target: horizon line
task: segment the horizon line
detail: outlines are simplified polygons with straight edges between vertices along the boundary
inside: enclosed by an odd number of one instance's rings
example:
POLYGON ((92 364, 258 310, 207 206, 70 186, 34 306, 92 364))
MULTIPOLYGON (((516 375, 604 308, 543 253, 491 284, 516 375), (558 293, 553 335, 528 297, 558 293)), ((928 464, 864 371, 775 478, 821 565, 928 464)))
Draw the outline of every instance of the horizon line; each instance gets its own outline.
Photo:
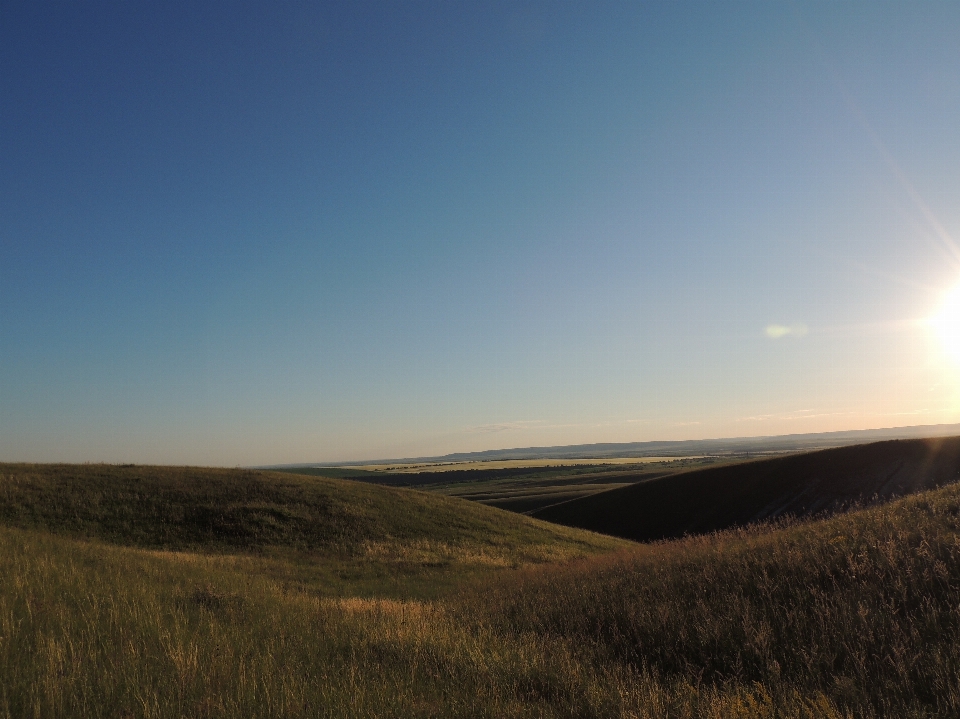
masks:
MULTIPOLYGON (((613 457, 608 452, 620 448, 626 451, 641 451, 641 447, 689 445, 704 443, 756 442, 778 440, 809 440, 832 437, 839 439, 843 436, 854 439, 856 435, 868 435, 872 433, 898 433, 909 432, 911 439, 927 431, 943 431, 949 428, 960 434, 960 423, 938 423, 938 424, 844 430, 776 435, 763 435, 675 440, 647 440, 631 442, 606 442, 560 445, 517 447, 451 453, 435 456, 318 462, 277 463, 266 465, 250 465, 249 469, 261 469, 307 467, 344 467, 380 464, 399 464, 480 461, 491 455, 514 453, 526 453, 569 452, 578 454, 556 458, 568 459, 600 459, 613 457), (605 449, 605 457, 581 456, 592 448, 596 450, 605 449)), ((548 457, 500 457, 497 459, 545 459, 548 457)), ((928 436, 946 436, 941 433, 928 436)), ((892 436, 887 439, 901 438, 892 436)))

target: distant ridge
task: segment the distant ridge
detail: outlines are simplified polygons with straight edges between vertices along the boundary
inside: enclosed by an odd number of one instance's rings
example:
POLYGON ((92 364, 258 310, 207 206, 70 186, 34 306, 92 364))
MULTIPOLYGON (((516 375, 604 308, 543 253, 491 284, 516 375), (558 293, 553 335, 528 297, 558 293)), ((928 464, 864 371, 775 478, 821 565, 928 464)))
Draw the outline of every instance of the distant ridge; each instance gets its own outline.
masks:
POLYGON ((953 436, 960 435, 960 424, 938 424, 890 428, 785 435, 689 440, 607 443, 503 449, 448 454, 443 456, 339 462, 318 462, 268 465, 260 468, 327 467, 344 467, 371 464, 444 463, 505 460, 610 458, 617 457, 678 456, 804 451, 837 447, 887 440, 953 436))

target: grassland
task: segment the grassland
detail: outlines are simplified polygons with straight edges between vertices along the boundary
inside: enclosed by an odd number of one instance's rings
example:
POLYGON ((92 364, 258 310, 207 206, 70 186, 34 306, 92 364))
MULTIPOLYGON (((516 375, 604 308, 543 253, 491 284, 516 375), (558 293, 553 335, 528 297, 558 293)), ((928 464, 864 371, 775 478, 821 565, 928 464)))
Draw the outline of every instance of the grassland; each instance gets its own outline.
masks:
POLYGON ((229 470, 2 465, 0 476, 0 717, 927 717, 960 715, 960 486, 954 485, 820 521, 770 524, 657 544, 635 545, 549 525, 473 503, 420 492, 334 480, 229 470), (350 571, 320 571, 328 562, 350 571))
POLYGON ((322 594, 375 594, 379 596, 429 596, 470 575, 531 563, 561 560, 623 546, 619 540, 517 516, 461 500, 427 493, 328 478, 244 470, 100 465, 6 465, 0 465, 0 524, 127 546, 179 552, 199 552, 227 556, 257 572, 322 594))
POLYGON ((592 657, 634 668, 644 677, 671 688, 663 704, 665 716, 688 695, 728 701, 752 695, 759 715, 781 706, 786 714, 817 716, 958 716, 960 709, 960 489, 956 484, 883 505, 807 524, 770 525, 652 545, 563 567, 528 570, 506 580, 485 595, 484 605, 496 608, 489 616, 501 632, 563 638, 591 650, 592 657))

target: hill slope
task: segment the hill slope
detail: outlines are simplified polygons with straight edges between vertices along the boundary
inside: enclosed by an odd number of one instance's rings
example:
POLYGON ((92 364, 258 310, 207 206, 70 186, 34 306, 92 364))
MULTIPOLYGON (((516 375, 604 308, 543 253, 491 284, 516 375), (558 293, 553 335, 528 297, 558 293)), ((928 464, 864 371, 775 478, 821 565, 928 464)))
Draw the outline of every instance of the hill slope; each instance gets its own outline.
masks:
POLYGON ((503 632, 564 639, 579 647, 594 647, 599 656, 635 667, 643 678, 653 677, 672 689, 671 698, 652 697, 641 716, 753 717, 760 716, 835 717, 960 717, 960 484, 955 484, 842 515, 780 527, 760 526, 635 547, 627 551, 556 566, 543 565, 508 574, 484 589, 482 609, 503 632), (699 706, 685 714, 684 698, 695 697, 699 706))
POLYGON ((870 503, 875 499, 887 499, 943 485, 960 478, 960 437, 888 441, 697 470, 645 482, 544 508, 531 516, 555 522, 640 541, 650 541, 712 531, 785 516, 803 517, 823 513, 832 513, 856 503, 870 503))

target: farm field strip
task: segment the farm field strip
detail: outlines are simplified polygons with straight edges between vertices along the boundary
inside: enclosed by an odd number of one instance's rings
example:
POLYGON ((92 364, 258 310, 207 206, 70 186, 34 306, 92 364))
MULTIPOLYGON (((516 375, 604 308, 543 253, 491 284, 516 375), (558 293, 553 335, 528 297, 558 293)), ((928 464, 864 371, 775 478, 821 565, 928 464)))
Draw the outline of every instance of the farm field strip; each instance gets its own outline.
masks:
MULTIPOLYGON (((694 456, 649 457, 595 458, 500 460, 439 463, 405 464, 401 463, 383 464, 349 465, 350 469, 379 472, 404 473, 444 472, 462 470, 489 470, 546 467, 592 466, 611 465, 641 465, 653 463, 664 463, 705 458, 706 454, 694 456)), ((316 469, 324 469, 319 465, 316 469)))

